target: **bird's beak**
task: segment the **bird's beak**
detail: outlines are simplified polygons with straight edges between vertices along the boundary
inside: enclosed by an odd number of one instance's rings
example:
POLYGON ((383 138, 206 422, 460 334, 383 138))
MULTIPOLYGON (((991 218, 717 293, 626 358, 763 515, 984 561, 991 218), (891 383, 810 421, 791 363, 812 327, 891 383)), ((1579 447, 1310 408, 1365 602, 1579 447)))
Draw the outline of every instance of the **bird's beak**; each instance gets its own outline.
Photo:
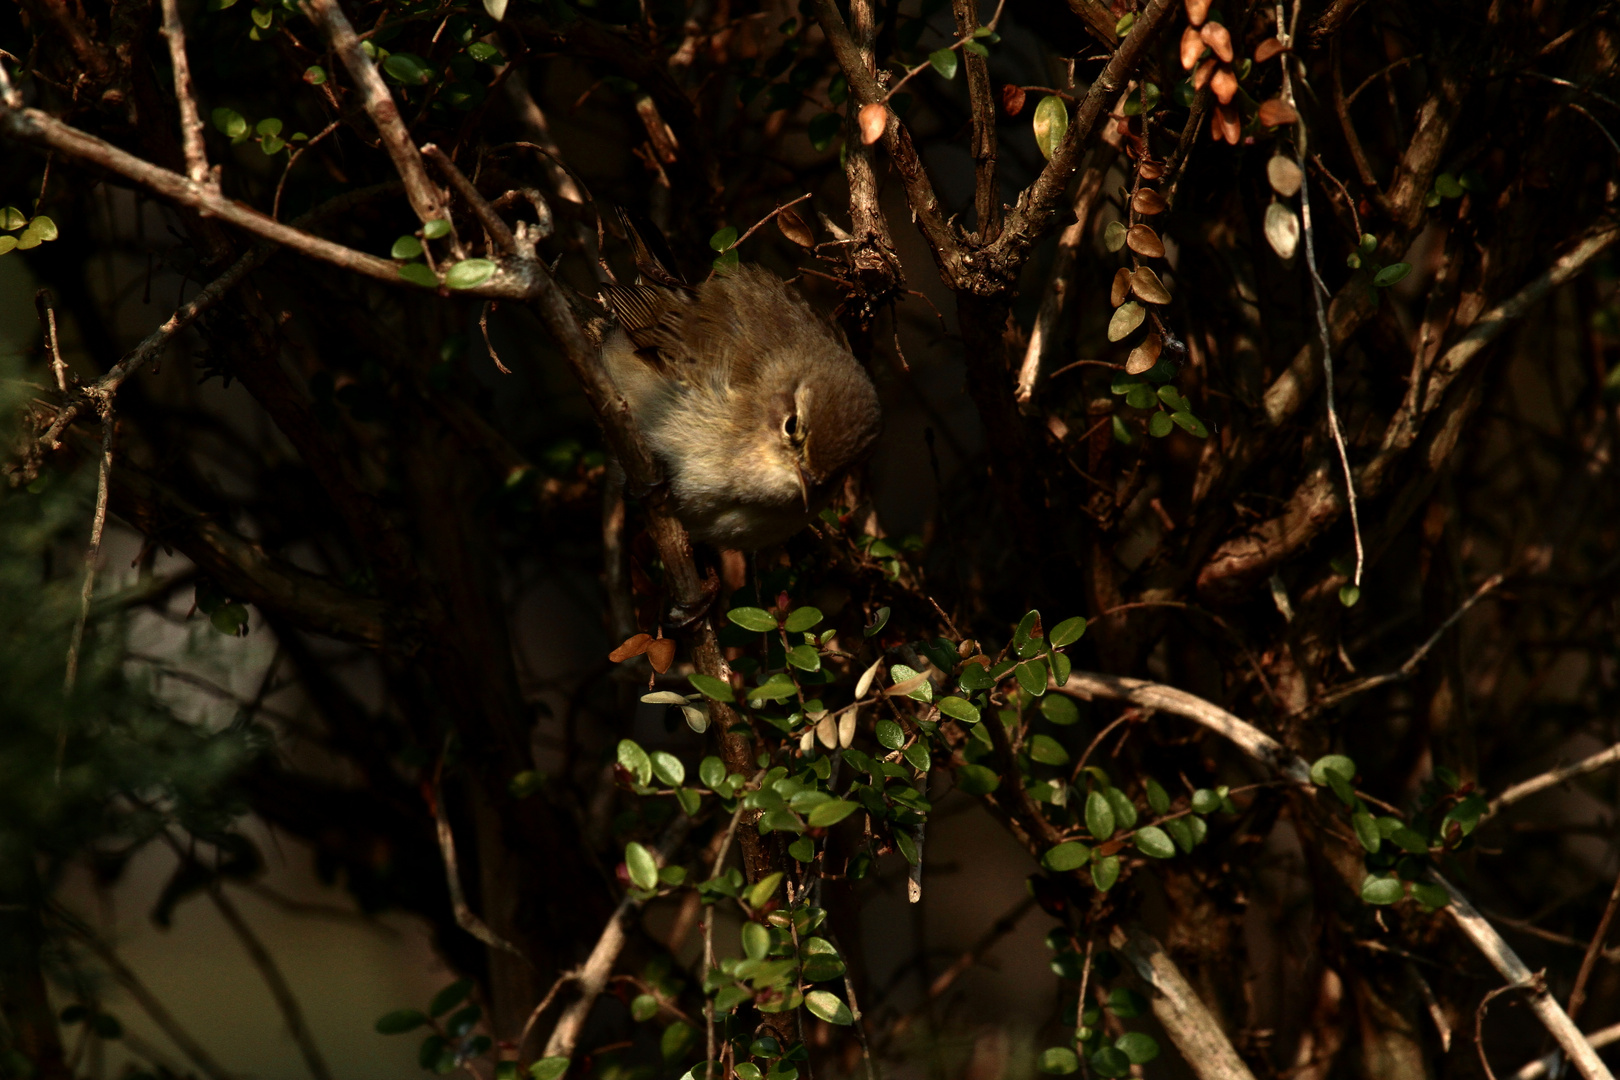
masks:
POLYGON ((811 499, 810 494, 810 483, 802 464, 795 463, 795 472, 800 488, 805 510, 809 512, 811 499))

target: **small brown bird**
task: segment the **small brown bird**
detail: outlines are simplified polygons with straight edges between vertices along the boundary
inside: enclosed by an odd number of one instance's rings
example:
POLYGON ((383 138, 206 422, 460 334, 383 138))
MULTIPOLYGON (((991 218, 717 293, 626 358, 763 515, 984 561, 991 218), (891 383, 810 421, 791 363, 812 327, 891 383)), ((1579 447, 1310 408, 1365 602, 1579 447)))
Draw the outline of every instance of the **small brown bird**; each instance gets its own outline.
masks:
POLYGON ((801 529, 875 444, 882 423, 878 397, 869 376, 853 356, 843 335, 776 275, 751 265, 723 272, 691 288, 652 255, 630 221, 625 221, 641 275, 636 286, 604 285, 599 296, 617 324, 603 338, 602 356, 648 443, 665 467, 677 515, 695 538, 719 547, 753 551, 782 541, 801 529))

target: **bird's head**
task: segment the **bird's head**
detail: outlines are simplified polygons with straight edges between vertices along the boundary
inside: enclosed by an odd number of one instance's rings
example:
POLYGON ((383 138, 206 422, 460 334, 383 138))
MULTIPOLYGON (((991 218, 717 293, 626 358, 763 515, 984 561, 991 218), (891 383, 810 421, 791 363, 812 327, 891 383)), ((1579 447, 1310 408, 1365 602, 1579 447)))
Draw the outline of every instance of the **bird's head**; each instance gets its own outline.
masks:
POLYGON ((830 495, 850 467, 860 461, 871 448, 881 429, 881 413, 874 387, 852 360, 846 364, 806 366, 790 390, 785 388, 774 398, 774 408, 767 414, 773 458, 780 472, 790 473, 807 512, 830 495))

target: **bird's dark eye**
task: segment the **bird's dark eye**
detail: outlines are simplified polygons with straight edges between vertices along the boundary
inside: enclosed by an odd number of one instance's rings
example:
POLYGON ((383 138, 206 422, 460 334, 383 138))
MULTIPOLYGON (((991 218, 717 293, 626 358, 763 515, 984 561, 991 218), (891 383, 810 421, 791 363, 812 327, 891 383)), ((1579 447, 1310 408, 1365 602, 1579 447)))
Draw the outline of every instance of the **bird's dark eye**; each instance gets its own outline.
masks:
POLYGON ((789 414, 785 419, 783 425, 784 434, 790 438, 796 435, 798 428, 798 419, 796 414, 789 414))

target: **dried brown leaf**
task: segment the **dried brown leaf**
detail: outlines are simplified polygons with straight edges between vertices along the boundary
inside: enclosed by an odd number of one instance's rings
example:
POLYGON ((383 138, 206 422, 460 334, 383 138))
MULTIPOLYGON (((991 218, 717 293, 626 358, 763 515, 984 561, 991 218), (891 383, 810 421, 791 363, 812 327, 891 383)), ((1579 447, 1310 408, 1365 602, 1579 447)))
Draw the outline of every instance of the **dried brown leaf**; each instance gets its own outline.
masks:
POLYGON ((1184 30, 1180 44, 1180 58, 1182 66, 1185 70, 1191 70, 1197 63, 1205 48, 1205 43, 1196 27, 1190 25, 1184 30))
POLYGON ((646 652, 650 643, 653 639, 647 633, 638 633, 625 640, 622 644, 610 653, 608 658, 611 662, 619 663, 642 654, 646 652))
POLYGON ((1235 75, 1231 68, 1223 64, 1216 71, 1211 80, 1211 87, 1216 98, 1221 105, 1227 105, 1232 101, 1238 90, 1238 82, 1235 75))
POLYGON ((1162 342, 1157 334, 1151 333, 1130 353, 1126 363, 1127 374, 1141 375, 1155 366, 1162 350, 1162 342))
POLYGON ((1284 52, 1285 48, 1278 38, 1273 37, 1265 40, 1256 47, 1252 58, 1254 63, 1258 64, 1263 63, 1284 52))
POLYGON ((1157 275, 1150 267, 1140 267, 1131 276, 1131 288, 1137 297, 1149 303, 1166 306, 1171 300, 1170 294, 1157 275))
POLYGON ((1212 139, 1225 139, 1230 145, 1237 146, 1241 140, 1241 118, 1237 109, 1229 104, 1218 105, 1212 114, 1212 139))
POLYGON ((1116 308, 1123 304, 1130 294, 1131 282, 1131 273, 1129 269, 1122 267, 1117 270, 1111 285, 1110 298, 1110 305, 1116 308))
POLYGON ((887 114, 884 106, 874 102, 861 107, 858 114, 858 124, 863 145, 870 145, 882 137, 887 125, 887 114))
POLYGON ((1294 123, 1299 119, 1297 112, 1291 105, 1279 98, 1272 98, 1262 103, 1259 108, 1259 119, 1261 124, 1267 127, 1276 127, 1294 123))
POLYGON ((803 218, 791 209, 784 209, 777 216, 777 225, 782 234, 791 241, 804 248, 813 248, 815 244, 813 233, 803 218))
POLYGON ((1234 53, 1230 33, 1223 24, 1210 22, 1203 25, 1200 30, 1201 39, 1208 45, 1222 62, 1231 63, 1234 58, 1234 53))
POLYGON ((1160 179, 1166 172, 1165 163, 1148 160, 1142 160, 1138 166, 1138 174, 1145 180, 1152 181, 1160 179))
POLYGON ((1273 189, 1281 196, 1291 198, 1299 191, 1303 181, 1303 174, 1298 164, 1291 158, 1281 153, 1270 159, 1267 165, 1268 179, 1273 189))
POLYGON ((1195 26, 1203 24, 1206 19, 1213 0, 1185 0, 1185 7, 1189 21, 1195 26))
POLYGON ((1126 244, 1138 255, 1151 258, 1163 258, 1165 253, 1163 242, 1152 228, 1144 224, 1137 224, 1130 227, 1126 234, 1126 244))
POLYGON ((1280 258, 1287 260, 1293 258, 1299 243, 1301 232, 1300 220, 1291 208, 1281 202, 1273 202, 1268 205, 1264 219, 1264 232, 1269 244, 1280 258))
POLYGON ((1212 57, 1203 62, 1195 72, 1192 78, 1192 86, 1195 91, 1200 90, 1205 86, 1216 69, 1219 61, 1212 57))
POLYGON ((1161 213, 1168 207, 1161 193, 1149 188, 1141 188, 1135 194, 1132 201, 1132 209, 1137 213, 1150 216, 1161 213))
POLYGON ((1026 94, 1022 87, 1014 84, 1005 84, 1001 91, 1001 98, 1004 111, 1009 117, 1017 116, 1024 109, 1026 94))
POLYGON ((676 649, 676 641, 671 638, 660 638, 652 641, 646 646, 646 654, 650 665, 657 674, 661 675, 667 672, 675 659, 676 649))

